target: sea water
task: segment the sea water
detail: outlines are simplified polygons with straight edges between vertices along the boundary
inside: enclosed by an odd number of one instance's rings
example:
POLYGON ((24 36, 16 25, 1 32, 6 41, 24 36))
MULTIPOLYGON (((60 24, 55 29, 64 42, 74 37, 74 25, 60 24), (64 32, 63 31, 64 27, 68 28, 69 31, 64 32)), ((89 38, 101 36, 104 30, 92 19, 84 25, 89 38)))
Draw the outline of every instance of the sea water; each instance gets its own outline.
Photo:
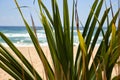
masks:
MULTIPOLYGON (((20 46, 28 46, 33 45, 32 41, 27 31, 25 26, 0 26, 0 32, 4 33, 15 45, 20 46)), ((47 41, 44 29, 43 27, 38 27, 36 28, 37 34, 37 36, 40 44, 43 45, 48 45, 47 42, 47 41)), ((76 28, 74 28, 74 45, 78 45, 79 43, 78 37, 77 34, 76 28)), ((99 44, 101 42, 103 37, 102 38, 102 34, 100 34, 99 39, 98 37, 97 44, 99 44)), ((3 41, 5 40, 2 40, 1 36, 0 38, 0 43, 6 45, 8 45, 3 41)), ((83 32, 83 28, 81 26, 80 28, 80 32, 82 33, 83 32)), ((106 29, 107 28, 102 29, 105 31, 106 29)), ((95 31, 96 31, 97 28, 95 28, 95 31)), ((95 36, 95 32, 94 33, 95 36)))

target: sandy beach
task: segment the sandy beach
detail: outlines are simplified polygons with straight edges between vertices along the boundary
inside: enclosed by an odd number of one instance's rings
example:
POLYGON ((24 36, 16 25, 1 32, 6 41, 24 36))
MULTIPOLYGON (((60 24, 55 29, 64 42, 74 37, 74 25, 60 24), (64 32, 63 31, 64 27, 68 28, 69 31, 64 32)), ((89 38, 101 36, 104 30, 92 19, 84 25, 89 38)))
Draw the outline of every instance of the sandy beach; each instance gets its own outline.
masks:
MULTIPOLYGON (((22 47, 18 47, 18 48, 28 60, 34 67, 43 78, 44 80, 45 76, 44 73, 44 69, 40 60, 40 58, 39 58, 35 49, 33 46, 24 46, 22 47)), ((8 80, 10 79, 15 80, 13 78, 4 71, 1 69, 0 70, 0 80, 8 80)), ((52 67, 52 63, 50 54, 48 46, 42 46, 43 52, 44 50, 45 55, 50 63, 52 67)), ((114 75, 118 74, 116 73, 117 71, 117 67, 114 71, 113 75, 114 75)), ((77 49, 77 45, 75 48, 74 46, 74 53, 76 53, 77 49)), ((6 47, 9 48, 7 49, 11 51, 10 52, 15 56, 11 50, 9 49, 11 48, 6 47)), ((97 46, 94 50, 94 54, 97 50, 97 46)), ((94 55, 93 56, 94 58, 94 55)), ((92 62, 92 59, 91 60, 92 62)))
MULTIPOLYGON (((23 47, 18 47, 18 48, 28 60, 34 67, 36 70, 43 78, 43 80, 45 76, 44 73, 44 69, 41 62, 39 57, 34 47, 32 46, 21 46, 23 47)), ((48 46, 42 46, 42 50, 44 51, 46 57, 51 65, 52 67, 52 62, 49 50, 48 46)), ((10 79, 15 80, 13 78, 4 71, 1 69, 0 70, 0 80, 6 80, 10 79)), ((15 54, 13 54, 13 53, 9 47, 6 48, 15 56, 15 54)), ((78 47, 74 47, 74 52, 76 52, 77 48, 78 47)))
MULTIPOLYGON (((36 70, 36 72, 37 70, 39 74, 44 77, 44 73, 43 75, 44 71, 42 64, 36 51, 34 47, 32 46, 28 47, 30 46, 25 46, 23 47, 18 47, 18 48, 28 60, 34 67, 36 70)), ((1 69, 0 70, 0 80, 5 80, 12 79, 12 80, 14 79, 1 69)), ((43 52, 44 50, 45 55, 50 63, 51 63, 51 56, 49 54, 49 48, 46 46, 42 46, 43 52)), ((10 47, 9 49, 7 46, 8 50, 10 50, 10 52, 14 53, 11 51, 10 49, 10 47)), ((16 56, 14 54, 12 55, 16 56)))

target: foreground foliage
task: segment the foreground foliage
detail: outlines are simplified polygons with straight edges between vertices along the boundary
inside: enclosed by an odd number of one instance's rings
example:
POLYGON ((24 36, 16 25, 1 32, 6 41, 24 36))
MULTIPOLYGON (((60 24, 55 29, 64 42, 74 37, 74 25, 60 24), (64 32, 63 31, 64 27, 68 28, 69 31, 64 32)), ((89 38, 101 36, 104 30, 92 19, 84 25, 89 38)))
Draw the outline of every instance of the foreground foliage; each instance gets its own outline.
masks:
MULTIPOLYGON (((99 20, 98 18, 101 11, 101 9, 104 3, 104 0, 95 0, 93 4, 87 19, 86 22, 85 26, 82 34, 79 30, 79 22, 77 10, 77 3, 73 2, 72 20, 70 24, 69 13, 69 12, 67 0, 63 0, 63 25, 61 18, 58 5, 56 0, 51 0, 52 6, 52 17, 44 3, 40 0, 38 0, 39 7, 40 11, 40 18, 44 28, 46 35, 50 51, 50 55, 52 56, 52 58, 54 68, 52 69, 49 63, 44 54, 43 50, 42 50, 40 45, 36 34, 34 30, 33 32, 29 25, 25 19, 19 6, 16 0, 14 0, 19 11, 25 24, 27 30, 30 36, 38 55, 42 62, 44 67, 46 78, 48 80, 102 80, 102 79, 106 80, 110 80, 113 68, 117 62, 117 60, 120 54, 119 53, 120 44, 118 43, 118 39, 120 35, 116 28, 115 24, 118 17, 119 11, 118 11, 113 15, 111 20, 109 20, 108 15, 109 14, 112 7, 106 8, 106 10, 102 14, 102 18, 99 20), (80 43, 76 54, 76 58, 74 59, 73 46, 74 48, 73 42, 73 38, 74 32, 73 34, 74 22, 74 17, 75 17, 78 36, 79 41, 80 43), (97 51, 95 54, 96 54, 90 67, 89 68, 90 62, 91 57, 92 59, 92 54, 94 49, 97 44, 98 36, 99 38, 100 34, 102 34, 103 38, 97 51), (106 21, 108 21, 107 28, 107 29, 104 33, 103 29, 103 26, 106 21), (96 32, 95 29, 98 22, 98 26, 96 32), (95 35, 92 34, 95 32, 95 35)), ((1 43, 0 46, 0 61, 1 59, 0 66, 1 68, 8 73, 14 78, 18 80, 42 80, 42 78, 38 73, 28 61, 17 48, 4 34, 0 32, 0 36, 8 45, 22 62, 22 64, 14 57, 11 54, 1 43)), ((113 80, 118 80, 120 77, 120 75, 113 77, 113 80)))

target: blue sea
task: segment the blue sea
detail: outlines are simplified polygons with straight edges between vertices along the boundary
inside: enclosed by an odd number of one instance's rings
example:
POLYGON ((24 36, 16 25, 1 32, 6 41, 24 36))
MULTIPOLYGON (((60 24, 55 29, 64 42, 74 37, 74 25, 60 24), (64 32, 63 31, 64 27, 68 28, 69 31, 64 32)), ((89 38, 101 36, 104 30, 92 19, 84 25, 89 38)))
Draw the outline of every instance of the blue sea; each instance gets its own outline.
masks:
MULTIPOLYGON (((4 33, 16 46, 28 46, 33 45, 33 44, 27 31, 25 27, 26 26, 0 26, 0 32, 4 33)), ((46 36, 44 30, 44 28, 42 27, 38 27, 36 28, 37 30, 37 34, 39 41, 40 44, 44 46, 47 45, 48 45, 47 42, 46 36)), ((74 45, 78 45, 79 43, 77 33, 76 28, 74 28, 74 45)), ((102 39, 102 36, 101 33, 97 42, 99 44, 100 43, 102 39)), ((6 45, 7 45, 2 39, 0 36, 0 43, 6 45)), ((83 28, 81 27, 80 26, 80 31, 83 32, 83 28)), ((106 30, 106 29, 107 28, 103 29, 106 30)), ((94 33, 95 35, 95 32, 94 33)))

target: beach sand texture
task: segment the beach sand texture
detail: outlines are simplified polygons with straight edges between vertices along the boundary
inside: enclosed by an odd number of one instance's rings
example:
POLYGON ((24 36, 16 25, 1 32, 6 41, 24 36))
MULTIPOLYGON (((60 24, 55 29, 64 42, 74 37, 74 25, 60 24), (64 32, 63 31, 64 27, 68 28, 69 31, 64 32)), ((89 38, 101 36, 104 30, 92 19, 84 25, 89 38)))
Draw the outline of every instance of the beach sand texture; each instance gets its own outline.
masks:
MULTIPOLYGON (((43 76, 43 80, 45 79, 44 69, 38 55, 34 47, 30 46, 31 47, 26 46, 28 47, 18 47, 18 48, 28 60, 33 66, 36 70, 41 76, 42 78, 43 76)), ((8 80, 10 79, 15 80, 13 78, 0 68, 0 80, 8 80)), ((42 46, 43 52, 44 50, 45 56, 46 56, 48 60, 52 67, 52 62, 49 50, 48 46, 42 46)), ((113 74, 113 76, 117 74, 117 66, 114 70, 112 76, 113 74)), ((76 53, 77 49, 77 47, 74 47, 74 53, 76 53)), ((93 53, 95 53, 97 51, 97 47, 95 48, 93 53)), ((13 55, 14 56, 15 56, 11 50, 10 49, 9 47, 8 50, 10 50, 10 51, 13 55)), ((94 58, 94 55, 93 56, 94 58)), ((92 62, 92 59, 91 60, 92 62)))
MULTIPOLYGON (((44 78, 45 77, 44 73, 44 69, 41 62, 39 57, 34 47, 18 47, 18 48, 28 60, 33 66, 40 75, 44 78)), ((13 78, 1 69, 0 70, 0 80, 5 80, 12 79, 13 80, 13 78)), ((45 46, 42 47, 42 48, 45 54, 45 55, 50 63, 53 62, 51 60, 51 56, 49 55, 50 51, 49 53, 49 48, 45 46)), ((13 55, 14 56, 15 56, 11 50, 10 49, 9 47, 8 49, 13 55)))

